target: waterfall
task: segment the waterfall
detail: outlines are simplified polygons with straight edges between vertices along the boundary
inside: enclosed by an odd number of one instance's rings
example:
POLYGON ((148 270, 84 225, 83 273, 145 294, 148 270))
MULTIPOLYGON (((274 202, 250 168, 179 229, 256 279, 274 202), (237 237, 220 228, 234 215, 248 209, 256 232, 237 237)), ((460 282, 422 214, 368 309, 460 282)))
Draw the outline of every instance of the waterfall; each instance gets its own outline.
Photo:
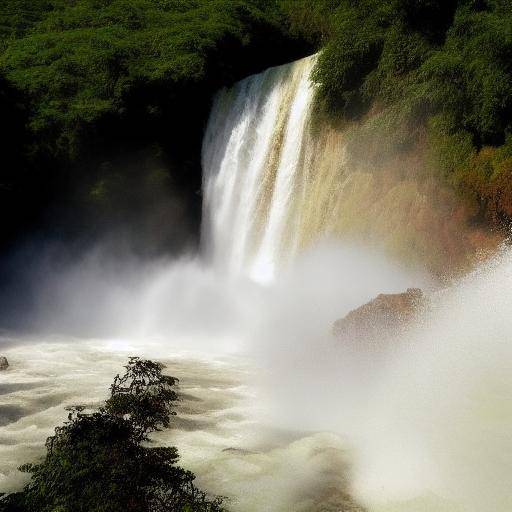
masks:
POLYGON ((314 90, 309 78, 315 61, 315 55, 293 63, 269 69, 260 74, 248 77, 229 89, 224 89, 217 93, 203 143, 203 246, 216 264, 233 274, 243 273, 259 281, 271 280, 277 267, 295 252, 299 243, 298 236, 299 209, 293 207, 295 199, 300 196, 307 169, 306 141, 314 90))

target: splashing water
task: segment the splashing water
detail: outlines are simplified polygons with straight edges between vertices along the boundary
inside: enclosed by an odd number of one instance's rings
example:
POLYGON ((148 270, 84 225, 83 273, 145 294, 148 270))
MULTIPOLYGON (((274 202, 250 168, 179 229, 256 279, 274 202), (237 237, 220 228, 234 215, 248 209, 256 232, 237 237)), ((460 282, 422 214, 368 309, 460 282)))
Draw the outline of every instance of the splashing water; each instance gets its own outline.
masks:
MULTIPOLYGON (((274 406, 273 420, 284 427, 297 425, 314 430, 329 430, 339 433, 353 451, 353 492, 370 511, 429 512, 508 512, 512 506, 512 495, 509 485, 512 473, 512 252, 507 248, 491 261, 449 288, 431 294, 431 306, 424 318, 400 337, 383 342, 383 346, 371 347, 342 345, 320 330, 320 326, 310 328, 319 316, 312 307, 318 296, 308 294, 310 287, 303 289, 303 299, 286 300, 287 292, 282 288, 267 305, 268 311, 258 336, 265 344, 259 348, 263 368, 272 368, 264 386, 267 390, 266 400, 274 406)), ((364 271, 345 259, 346 269, 367 288, 364 271)), ((349 302, 339 294, 340 306, 349 302)))
MULTIPOLYGON (((359 185, 347 174, 343 143, 319 148, 311 129, 313 89, 308 78, 315 61, 313 57, 251 77, 217 96, 204 141, 204 240, 215 262, 235 274, 243 273, 259 281, 274 280, 271 292, 261 307, 262 324, 254 328, 254 346, 263 360, 270 389, 266 400, 277 408, 273 421, 283 425, 338 432, 354 450, 354 491, 371 510, 472 511, 506 512, 512 508, 512 493, 507 486, 512 476, 512 306, 512 256, 507 250, 482 269, 450 288, 432 295, 431 309, 422 324, 377 350, 339 346, 326 334, 329 322, 364 302, 381 291, 404 288, 406 281, 426 286, 424 279, 382 266, 382 259, 364 262, 368 249, 336 251, 326 258, 316 249, 302 257, 300 253, 309 245, 317 248, 321 237, 339 232, 339 221, 358 223, 347 213, 357 199, 358 189, 368 188, 364 183, 359 185), (288 274, 282 264, 295 260, 288 274), (378 274, 389 276, 389 282, 379 282, 378 274)), ((374 211, 376 225, 386 216, 374 211)))

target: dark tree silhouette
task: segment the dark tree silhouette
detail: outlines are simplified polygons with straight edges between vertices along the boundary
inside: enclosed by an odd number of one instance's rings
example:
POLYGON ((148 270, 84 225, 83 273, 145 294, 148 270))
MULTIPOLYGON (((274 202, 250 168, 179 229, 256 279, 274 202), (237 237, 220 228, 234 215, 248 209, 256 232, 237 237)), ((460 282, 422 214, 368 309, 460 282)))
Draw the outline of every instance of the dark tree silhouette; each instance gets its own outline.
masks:
POLYGON ((88 412, 81 405, 70 408, 68 419, 46 442, 47 454, 40 464, 25 464, 20 469, 31 474, 31 479, 21 492, 4 496, 0 501, 0 512, 220 512, 224 511, 222 498, 209 496, 194 485, 195 475, 177 465, 179 451, 174 447, 150 447, 149 434, 170 426, 178 396, 175 389, 178 379, 162 374, 163 365, 133 357, 129 359, 124 376, 117 375, 111 387, 111 396, 98 411, 88 412))

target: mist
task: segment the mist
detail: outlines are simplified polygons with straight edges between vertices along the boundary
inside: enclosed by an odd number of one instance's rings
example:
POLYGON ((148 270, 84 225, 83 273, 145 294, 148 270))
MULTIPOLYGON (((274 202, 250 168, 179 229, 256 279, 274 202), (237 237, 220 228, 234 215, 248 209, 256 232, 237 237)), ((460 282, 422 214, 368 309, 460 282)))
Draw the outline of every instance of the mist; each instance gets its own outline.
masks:
MULTIPOLYGON (((43 271, 34 300, 34 316, 29 323, 38 332, 29 339, 37 354, 39 344, 68 347, 60 356, 67 360, 66 371, 81 364, 79 354, 90 351, 90 337, 103 338, 93 342, 99 354, 117 350, 116 362, 132 351, 162 358, 205 357, 210 361, 239 356, 253 370, 247 384, 252 391, 242 400, 244 421, 261 425, 255 433, 242 435, 241 449, 276 449, 283 432, 289 432, 286 450, 294 450, 294 439, 308 439, 320 431, 334 434, 344 451, 332 459, 334 474, 343 466, 344 484, 370 510, 412 510, 443 510, 450 502, 469 512, 485 509, 504 512, 511 507, 507 476, 510 472, 512 410, 509 403, 512 321, 507 313, 512 305, 512 257, 506 249, 475 272, 445 288, 420 269, 407 269, 385 256, 365 248, 326 240, 303 254, 272 283, 263 284, 219 272, 192 254, 174 261, 163 259, 144 263, 132 257, 122 262, 98 248, 57 272, 43 271), (412 286, 423 287, 430 299, 430 307, 420 322, 398 338, 383 337, 377 345, 359 345, 337 341, 330 332, 333 321, 380 293, 398 292, 412 286)), ((16 355, 17 337, 12 334, 4 337, 16 355)), ((101 382, 108 381, 107 364, 101 382)), ((57 419, 63 412, 54 407, 57 419)), ((58 363, 46 361, 51 369, 58 363)), ((219 483, 209 482, 217 490, 219 483)))
MULTIPOLYGON (((332 338, 328 330, 329 309, 337 303, 340 313, 351 306, 351 298, 339 293, 337 297, 315 293, 316 282, 303 277, 288 289, 290 296, 281 288, 259 333, 265 348, 259 353, 265 374, 263 388, 272 419, 284 428, 296 426, 314 431, 331 431, 340 435, 350 450, 353 474, 352 491, 371 510, 421 510, 508 511, 512 504, 509 484, 512 448, 512 409, 509 397, 512 381, 510 374, 512 322, 509 312, 512 305, 512 256, 507 248, 498 255, 466 277, 443 289, 432 287, 429 293, 430 307, 422 319, 397 338, 383 336, 376 345, 343 343, 332 338)), ((403 289, 413 281, 398 272, 384 272, 373 261, 373 276, 359 259, 345 260, 338 273, 320 259, 319 272, 336 279, 357 285, 360 303, 365 301, 364 291, 375 294, 373 287, 391 290, 395 287, 403 289)))

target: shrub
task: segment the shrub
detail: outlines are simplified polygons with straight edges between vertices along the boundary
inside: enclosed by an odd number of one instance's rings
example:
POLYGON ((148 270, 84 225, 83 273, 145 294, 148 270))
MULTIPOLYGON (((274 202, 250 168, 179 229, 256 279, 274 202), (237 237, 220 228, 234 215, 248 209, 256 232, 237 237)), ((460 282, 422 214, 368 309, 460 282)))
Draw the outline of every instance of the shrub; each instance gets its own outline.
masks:
POLYGON ((55 434, 46 440, 47 455, 41 463, 24 465, 20 469, 32 475, 30 481, 21 492, 5 496, 0 502, 0 511, 7 512, 222 512, 222 498, 209 496, 194 485, 194 474, 177 466, 178 454, 176 447, 155 447, 148 445, 150 432, 169 427, 174 405, 178 399, 175 389, 178 379, 162 374, 163 365, 151 361, 130 358, 124 375, 116 377, 111 387, 111 396, 99 410, 87 413, 83 407, 71 407, 67 423, 55 429, 55 434))

